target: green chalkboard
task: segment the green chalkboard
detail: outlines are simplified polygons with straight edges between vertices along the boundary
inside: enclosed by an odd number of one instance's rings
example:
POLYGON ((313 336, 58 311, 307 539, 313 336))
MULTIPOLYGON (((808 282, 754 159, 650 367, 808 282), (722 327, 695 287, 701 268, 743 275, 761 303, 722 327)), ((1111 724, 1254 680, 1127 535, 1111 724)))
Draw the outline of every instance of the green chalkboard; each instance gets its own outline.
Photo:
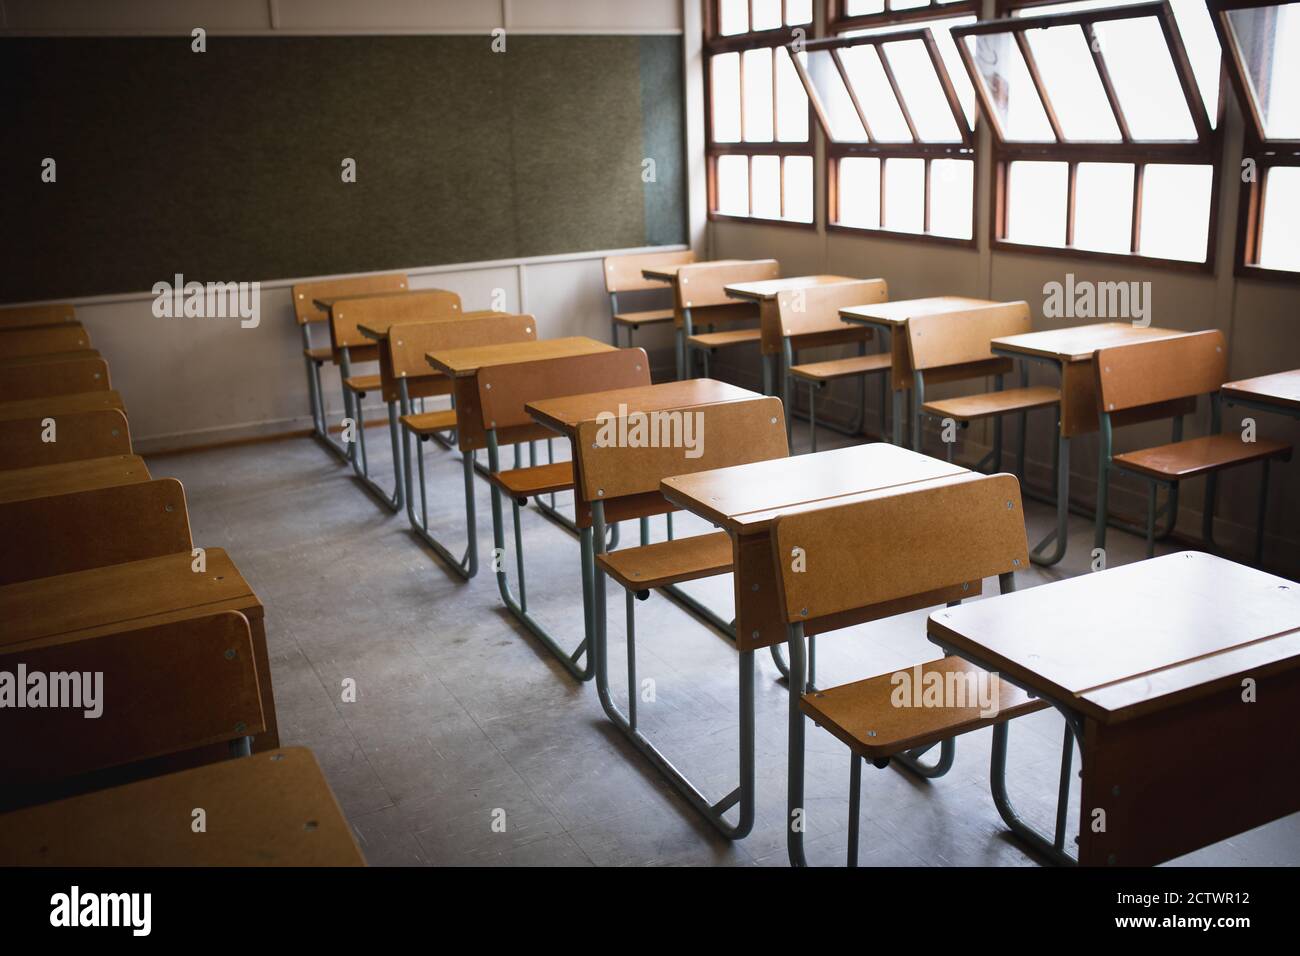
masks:
POLYGON ((685 242, 686 236, 682 70, 679 38, 668 36, 511 36, 504 52, 494 52, 487 36, 209 37, 206 53, 192 53, 189 38, 0 39, 0 123, 5 131, 0 158, 0 302, 143 291, 178 272, 196 281, 252 281, 685 242), (42 182, 42 163, 55 159, 55 182, 42 182), (356 182, 344 183, 342 163, 356 162, 356 182), (645 159, 654 159, 653 178, 643 175, 645 159))

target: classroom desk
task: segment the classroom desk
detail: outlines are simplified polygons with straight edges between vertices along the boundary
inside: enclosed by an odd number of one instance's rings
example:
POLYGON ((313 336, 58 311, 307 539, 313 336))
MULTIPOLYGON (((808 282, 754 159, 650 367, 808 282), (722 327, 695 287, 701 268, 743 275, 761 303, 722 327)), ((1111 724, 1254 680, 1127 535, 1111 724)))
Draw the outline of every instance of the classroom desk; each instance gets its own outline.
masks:
MULTIPOLYGON (((395 325, 431 321, 426 317, 416 317, 389 321, 385 321, 381 323, 369 321, 357 324, 358 331, 366 338, 382 343, 387 340, 390 329, 395 325)), ((473 319, 502 314, 508 314, 492 310, 475 310, 457 314, 454 318, 461 319, 473 319)))
POLYGON ((150 481, 151 477, 143 459, 134 455, 118 455, 49 465, 0 471, 0 504, 27 500, 43 496, 68 494, 118 485, 150 481))
POLYGON ((1300 370, 1292 370, 1226 383, 1221 388, 1221 394, 1225 402, 1257 410, 1300 417, 1300 370))
POLYGON ((119 392, 112 390, 97 390, 4 402, 0 402, 0 420, 8 420, 63 415, 91 411, 114 409, 126 412, 119 392))
MULTIPOLYGON (((997 304, 997 301, 960 296, 937 296, 864 305, 839 310, 840 318, 848 324, 864 326, 884 332, 888 337, 892 365, 890 386, 891 392, 892 440, 894 444, 903 446, 903 394, 911 392, 913 385, 913 371, 904 327, 909 317, 965 310, 997 304)), ((913 408, 913 414, 909 418, 914 425, 917 411, 913 408)), ((941 381, 943 377, 936 377, 934 381, 941 381)))
MULTIPOLYGON (((1125 322, 1111 322, 1036 332, 993 339, 990 347, 995 355, 1041 362, 1055 368, 1059 377, 1061 394, 1057 452, 1057 527, 1031 550, 1031 560, 1040 565, 1053 565, 1064 557, 1068 543, 1069 489, 1070 473, 1069 462, 1070 440, 1075 436, 1098 431, 1099 425, 1093 353, 1099 349, 1150 341, 1185 334, 1178 330, 1138 326, 1125 322), (1039 553, 1055 538, 1054 552, 1044 559, 1039 553)), ((1117 425, 1154 417, 1167 418, 1177 414, 1177 408, 1194 411, 1195 399, 1163 404, 1158 410, 1115 415, 1117 425)))
POLYGON ((56 637, 68 635, 92 637, 128 623, 142 627, 224 610, 237 610, 247 618, 253 642, 266 731, 254 739, 254 750, 263 751, 280 746, 267 646, 263 605, 222 548, 205 549, 206 572, 193 571, 194 556, 188 552, 112 565, 0 586, 0 619, 5 622, 0 644, 8 650, 17 650, 56 637))
POLYGON ((311 750, 295 747, 225 761, 0 815, 0 866, 110 867, 115 866, 361 866, 366 865, 350 828, 311 750), (193 810, 200 806, 206 812, 207 832, 193 832, 193 810))
MULTIPOLYGON (((681 268, 705 264, 714 265, 737 265, 754 260, 736 259, 720 259, 716 260, 698 260, 691 262, 664 264, 643 269, 642 274, 645 279, 666 283, 671 289, 673 294, 675 347, 678 379, 689 378, 688 372, 690 363, 686 343, 688 335, 682 312, 677 306, 681 299, 678 284, 678 274, 681 268)), ((729 306, 697 307, 697 312, 701 309, 719 309, 724 310, 734 308, 729 306)), ((769 394, 771 386, 765 385, 764 392, 769 394)), ((741 304, 737 303, 734 309, 739 309, 741 304)), ((707 376, 707 364, 705 370, 707 376)))
MULTIPOLYGON (((1043 585, 930 614, 929 640, 1050 702, 1067 718, 1080 744, 1083 765, 1078 863, 1151 866, 1299 810, 1300 718, 1300 585, 1206 553, 1181 552, 1043 585), (1099 809, 1105 813, 1105 831, 1097 833, 1092 824, 1099 809)), ((1044 839, 1019 821, 1004 794, 998 808, 1011 828, 1034 844, 1044 839)))
POLYGON ((0 329, 19 329, 76 323, 75 307, 69 304, 54 304, 51 305, 0 309, 0 329))

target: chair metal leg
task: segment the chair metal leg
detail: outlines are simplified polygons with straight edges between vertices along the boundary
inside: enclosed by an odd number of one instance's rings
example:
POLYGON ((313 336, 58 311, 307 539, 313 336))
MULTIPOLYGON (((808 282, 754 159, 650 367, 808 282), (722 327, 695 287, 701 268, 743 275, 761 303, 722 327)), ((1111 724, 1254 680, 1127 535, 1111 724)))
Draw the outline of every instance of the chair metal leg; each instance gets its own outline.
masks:
POLYGON ((404 497, 402 474, 398 405, 396 401, 387 403, 390 437, 393 458, 394 474, 393 489, 390 493, 370 476, 365 439, 365 429, 360 410, 364 393, 358 393, 356 400, 358 411, 357 428, 359 455, 354 455, 352 461, 353 471, 365 490, 390 511, 396 512, 401 510, 404 497))
MULTIPOLYGON (((1207 475, 1205 497, 1202 513, 1202 539, 1205 547, 1212 547, 1214 539, 1214 516, 1216 508, 1217 472, 1212 472, 1207 475)), ((1267 461, 1264 466, 1267 470, 1267 461)))
POLYGON ((1157 506, 1157 496, 1158 484, 1154 479, 1149 482, 1146 534, 1147 552, 1146 557, 1149 559, 1155 556, 1155 530, 1157 506))
POLYGON ((1262 566, 1265 535, 1265 524, 1267 512, 1269 482, 1270 472, 1270 459, 1264 459, 1263 463, 1262 477, 1258 510, 1256 543, 1254 557, 1255 566, 1262 566))
POLYGON ((813 382, 809 382, 809 416, 810 436, 811 452, 815 454, 817 451, 817 430, 815 412, 815 404, 817 384, 813 382))
POLYGON ((474 471, 472 453, 463 454, 461 460, 463 473, 468 545, 464 554, 458 557, 432 535, 428 527, 427 494, 424 471, 424 443, 403 427, 402 453, 404 482, 406 490, 406 509, 410 525, 415 534, 431 548, 455 573, 466 579, 474 577, 478 568, 478 557, 475 502, 473 482, 474 471), (412 477, 410 440, 416 438, 414 452, 417 457, 422 516, 416 516, 412 477))
POLYGON ((852 869, 858 866, 859 849, 859 833, 861 790, 862 759, 855 753, 851 753, 849 803, 848 833, 847 866, 852 869))

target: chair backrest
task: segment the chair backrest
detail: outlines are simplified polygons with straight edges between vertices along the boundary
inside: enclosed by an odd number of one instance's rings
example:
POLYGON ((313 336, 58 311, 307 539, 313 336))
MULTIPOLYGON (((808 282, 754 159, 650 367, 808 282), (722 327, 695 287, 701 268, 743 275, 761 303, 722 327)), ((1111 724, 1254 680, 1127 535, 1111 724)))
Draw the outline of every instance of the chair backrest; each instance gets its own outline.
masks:
POLYGON ((810 286, 802 289, 782 291, 777 297, 777 312, 783 337, 853 329, 840 319, 839 310, 850 306, 874 304, 888 300, 888 287, 885 279, 875 278, 853 282, 810 286))
POLYGON ((411 379, 444 376, 429 365, 425 353, 502 343, 529 341, 537 338, 535 317, 529 314, 495 313, 491 315, 405 324, 389 333, 388 344, 392 372, 395 377, 411 379))
POLYGON ((358 330, 361 325, 386 325, 433 320, 446 317, 460 317, 461 303, 459 295, 448 290, 432 289, 354 299, 333 306, 331 321, 331 341, 338 360, 338 350, 344 347, 375 346, 375 340, 368 338, 358 330))
POLYGON ((643 269, 660 266, 675 265, 695 262, 696 256, 692 250, 645 253, 607 257, 603 260, 606 289, 608 293, 617 293, 666 288, 663 283, 645 278, 642 273, 643 269))
POLYGON ((993 338, 1032 331, 1032 317, 1027 302, 1015 301, 995 304, 958 311, 912 316, 906 321, 906 334, 913 369, 920 370, 948 367, 994 359, 989 345, 993 338))
POLYGON ((34 306, 23 306, 0 309, 0 329, 6 329, 52 325, 76 321, 75 307, 68 302, 34 306))
POLYGON ((483 420, 491 430, 534 424, 534 420, 524 407, 527 403, 544 399, 650 385, 650 367, 645 350, 641 348, 625 348, 519 363, 483 367, 478 374, 478 394, 483 420))
POLYGON ((13 329, 0 329, 0 358, 5 358, 40 355, 47 353, 74 352, 91 348, 89 334, 80 323, 70 322, 53 325, 13 329))
POLYGON ((115 408, 64 415, 6 420, 0 420, 0 446, 6 450, 0 462, 0 470, 45 466, 88 459, 132 454, 132 450, 127 421, 123 413, 115 408))
POLYGON ((1217 392, 1227 378, 1227 348, 1223 333, 1217 329, 1098 350, 1094 357, 1097 375, 1100 412, 1109 413, 1217 392))
POLYGON ((101 357, 73 358, 61 356, 46 363, 27 363, 6 367, 0 375, 0 401, 6 402, 86 392, 106 391, 111 388, 107 361, 101 357))
POLYGON ((183 487, 178 480, 170 478, 0 504, 0 585, 193 550, 183 487))
POLYGON ((677 409, 647 412, 615 407, 597 420, 580 423, 575 447, 578 493, 585 502, 658 492, 664 478, 789 456, 782 402, 774 397, 758 397, 677 409))
POLYGON ((1027 539, 1018 481, 1012 474, 985 475, 970 474, 899 486, 857 496, 852 501, 779 516, 772 539, 782 595, 782 615, 788 623, 806 622, 906 599, 964 583, 978 584, 985 578, 1028 566, 1027 539))
POLYGON ((726 286, 734 283, 772 279, 779 276, 779 262, 774 259, 733 262, 704 262, 682 267, 679 271, 676 285, 677 307, 693 309, 721 305, 739 305, 744 303, 727 295, 725 291, 726 286))
POLYGON ((330 299, 374 293, 407 291, 410 281, 405 273, 384 274, 369 275, 296 284, 291 291, 296 320, 299 325, 324 321, 328 318, 327 313, 315 305, 316 299, 330 299))

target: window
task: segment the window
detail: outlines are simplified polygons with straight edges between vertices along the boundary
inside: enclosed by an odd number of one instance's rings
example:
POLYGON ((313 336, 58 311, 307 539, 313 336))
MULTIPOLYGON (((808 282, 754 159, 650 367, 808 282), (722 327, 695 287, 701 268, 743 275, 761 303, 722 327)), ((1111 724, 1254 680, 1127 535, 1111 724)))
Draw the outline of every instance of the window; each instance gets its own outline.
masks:
POLYGON ((785 45, 812 28, 812 0, 719 0, 711 5, 707 52, 709 207, 711 216, 752 218, 810 224, 813 220, 813 157, 808 100, 785 45))
POLYGON ((1300 50, 1300 3, 1271 3, 1246 0, 1208 0, 1217 32, 1226 51, 1229 75, 1246 119, 1238 243, 1238 272, 1292 280, 1300 276, 1300 50))
POLYGON ((794 63, 827 140, 829 219, 833 226, 970 242, 973 238, 975 97, 949 32, 954 25, 974 22, 974 15, 934 19, 936 7, 963 12, 971 3, 938 4, 917 0, 889 0, 876 3, 851 1, 832 11, 838 35, 791 47, 794 63))
POLYGON ((960 56, 994 134, 997 170, 993 230, 994 247, 1066 249, 1098 256, 1134 256, 1155 262, 1184 262, 1212 266, 1211 230, 1219 138, 1219 50, 1197 0, 1174 0, 1174 4, 1083 0, 1071 3, 1037 4, 1008 18, 953 27, 960 56))

